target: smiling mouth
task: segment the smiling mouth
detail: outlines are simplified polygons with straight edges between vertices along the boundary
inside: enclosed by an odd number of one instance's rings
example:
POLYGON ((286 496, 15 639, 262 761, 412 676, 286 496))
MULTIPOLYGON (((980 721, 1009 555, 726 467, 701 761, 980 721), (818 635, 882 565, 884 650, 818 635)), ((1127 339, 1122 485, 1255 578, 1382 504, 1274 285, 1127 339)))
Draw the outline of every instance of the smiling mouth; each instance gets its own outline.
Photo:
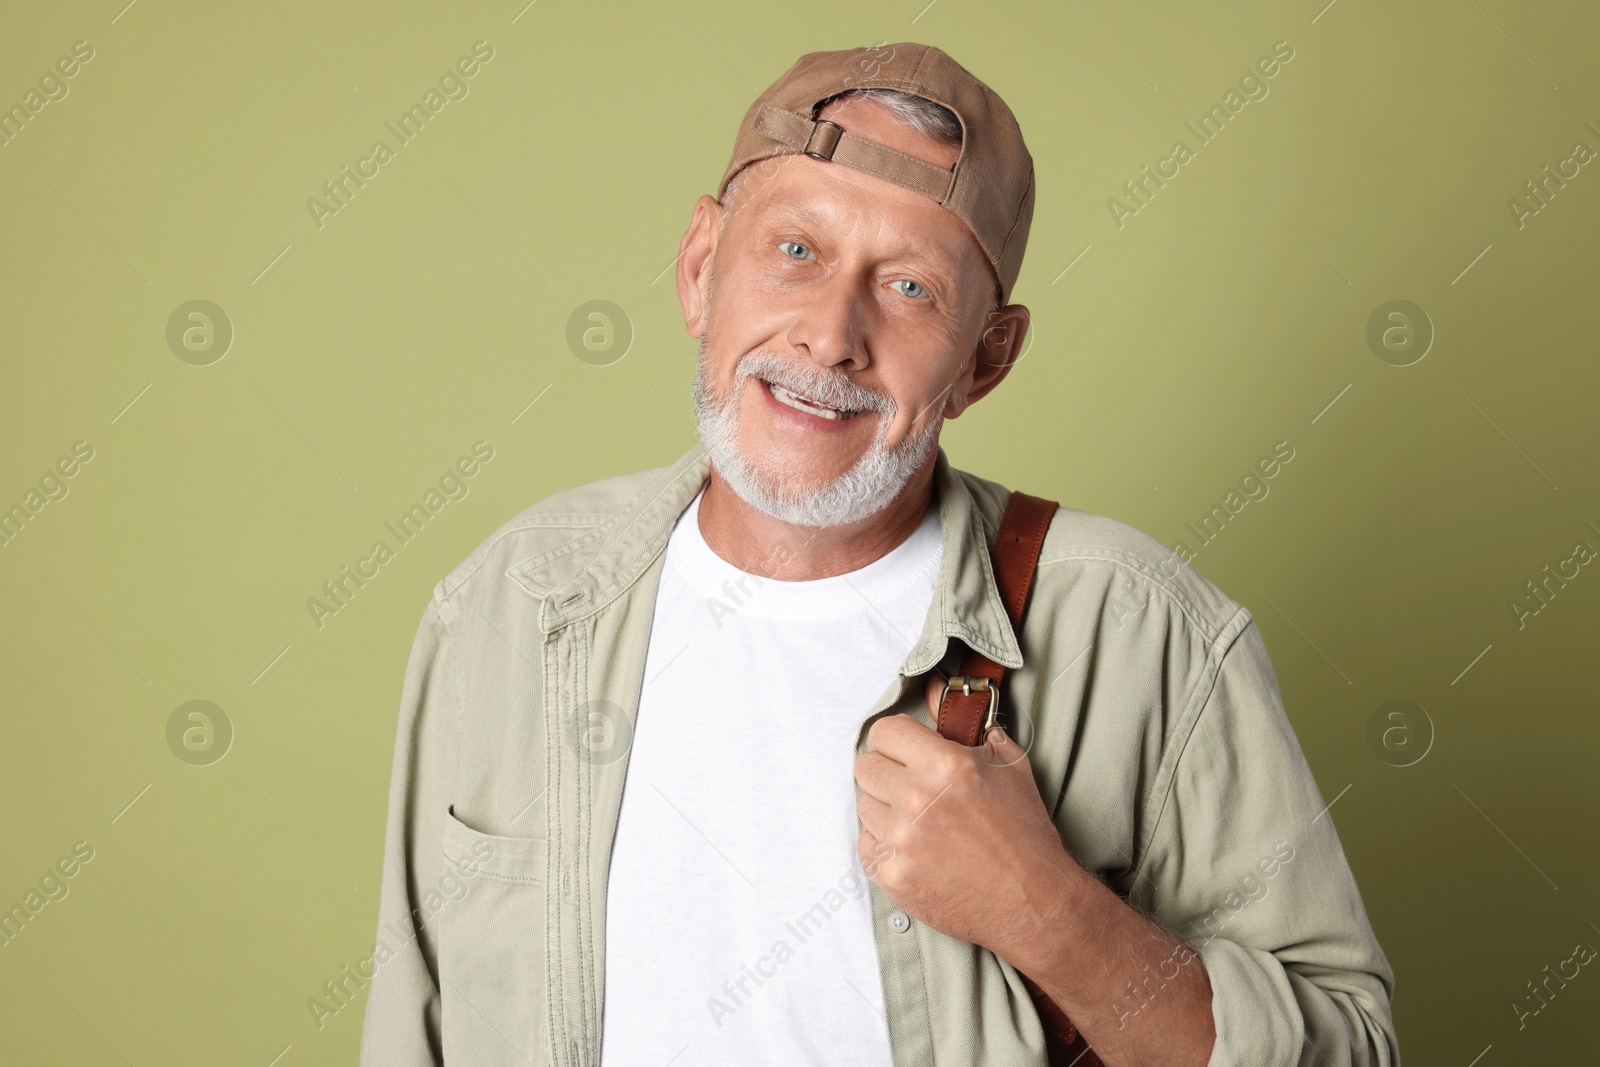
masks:
POLYGON ((787 389, 773 382, 761 379, 762 383, 776 400, 794 409, 823 418, 838 421, 843 421, 856 417, 861 412, 852 410, 828 407, 787 389))

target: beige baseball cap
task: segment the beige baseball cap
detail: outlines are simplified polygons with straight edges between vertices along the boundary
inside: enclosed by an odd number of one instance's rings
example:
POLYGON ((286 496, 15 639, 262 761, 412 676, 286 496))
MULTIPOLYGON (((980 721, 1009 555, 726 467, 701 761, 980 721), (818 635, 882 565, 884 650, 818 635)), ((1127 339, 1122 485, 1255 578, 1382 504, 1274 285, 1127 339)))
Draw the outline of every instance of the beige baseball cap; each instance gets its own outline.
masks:
POLYGON ((857 168, 932 198, 960 218, 975 236, 998 279, 1001 304, 1007 303, 1022 262, 1034 207, 1033 162, 1013 113, 998 95, 944 52, 930 45, 905 42, 806 54, 757 98, 747 111, 737 135, 731 159, 715 195, 722 201, 729 182, 746 164, 789 152, 857 168), (813 118, 818 103, 849 89, 891 88, 933 100, 957 114, 963 131, 960 157, 949 170, 813 118))

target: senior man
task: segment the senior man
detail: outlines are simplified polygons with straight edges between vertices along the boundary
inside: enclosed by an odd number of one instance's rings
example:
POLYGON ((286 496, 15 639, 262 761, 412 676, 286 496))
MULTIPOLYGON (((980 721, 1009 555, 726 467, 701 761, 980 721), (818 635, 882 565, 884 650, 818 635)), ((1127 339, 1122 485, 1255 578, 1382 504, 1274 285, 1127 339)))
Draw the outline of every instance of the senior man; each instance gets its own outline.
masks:
POLYGON ((1153 539, 1118 521, 1061 507, 1048 522, 1021 631, 1014 632, 988 556, 1009 490, 948 464, 938 431, 1000 385, 1021 354, 1029 311, 1007 301, 1021 264, 1034 202, 1033 164, 1013 115, 997 95, 936 47, 906 43, 805 55, 749 108, 716 198, 701 197, 680 246, 676 280, 688 333, 700 341, 694 392, 701 442, 672 464, 560 491, 515 516, 437 585, 417 631, 401 698, 374 965, 362 1044, 363 1064, 849 1065, 1042 1064, 1060 1052, 1022 978, 1051 999, 1104 1065, 1396 1064, 1392 972, 1374 936, 1326 806, 1287 721, 1262 640, 1249 614, 1153 539), (970 748, 938 734, 938 694, 969 648, 1006 667, 1004 727, 970 748))

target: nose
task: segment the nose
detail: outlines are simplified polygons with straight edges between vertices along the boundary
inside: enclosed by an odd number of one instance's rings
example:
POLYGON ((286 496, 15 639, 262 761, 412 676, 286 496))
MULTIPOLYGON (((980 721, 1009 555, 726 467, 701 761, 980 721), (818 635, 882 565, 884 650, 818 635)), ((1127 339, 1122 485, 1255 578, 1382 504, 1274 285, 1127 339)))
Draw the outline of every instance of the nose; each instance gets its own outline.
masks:
POLYGON ((871 305, 865 286, 870 284, 847 270, 839 270, 805 288, 786 338, 795 349, 804 353, 815 364, 822 367, 845 365, 845 369, 858 371, 866 368, 869 361, 866 343, 867 329, 870 323, 871 305))

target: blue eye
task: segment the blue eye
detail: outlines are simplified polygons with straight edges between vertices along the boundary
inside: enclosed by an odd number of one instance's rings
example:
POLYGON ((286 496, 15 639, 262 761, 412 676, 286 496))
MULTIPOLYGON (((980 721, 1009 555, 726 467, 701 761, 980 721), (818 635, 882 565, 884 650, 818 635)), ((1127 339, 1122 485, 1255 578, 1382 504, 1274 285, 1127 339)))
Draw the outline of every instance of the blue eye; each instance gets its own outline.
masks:
POLYGON ((902 282, 915 288, 918 291, 914 293, 903 293, 906 295, 921 298, 928 296, 927 290, 918 283, 909 279, 902 279, 894 284, 898 284, 902 282))
MULTIPOLYGON (((808 259, 810 250, 805 246, 793 241, 785 241, 779 243, 778 247, 781 249, 787 246, 800 249, 808 254, 804 256, 792 256, 789 258, 808 259)), ((787 251, 785 254, 788 255, 787 251)))

